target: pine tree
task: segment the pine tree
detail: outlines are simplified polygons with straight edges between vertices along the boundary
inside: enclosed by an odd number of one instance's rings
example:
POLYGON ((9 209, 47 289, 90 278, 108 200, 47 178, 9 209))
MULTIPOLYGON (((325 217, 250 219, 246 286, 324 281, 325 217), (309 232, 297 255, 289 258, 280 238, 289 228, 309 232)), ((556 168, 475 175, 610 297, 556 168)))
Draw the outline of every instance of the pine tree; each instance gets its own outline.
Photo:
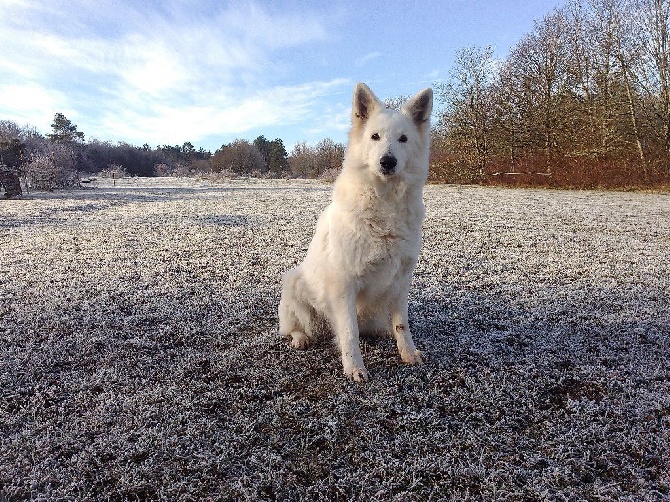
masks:
POLYGON ((64 116, 61 112, 55 114, 53 122, 51 125, 53 133, 47 135, 50 140, 54 142, 76 143, 84 141, 84 133, 77 130, 77 126, 64 116))

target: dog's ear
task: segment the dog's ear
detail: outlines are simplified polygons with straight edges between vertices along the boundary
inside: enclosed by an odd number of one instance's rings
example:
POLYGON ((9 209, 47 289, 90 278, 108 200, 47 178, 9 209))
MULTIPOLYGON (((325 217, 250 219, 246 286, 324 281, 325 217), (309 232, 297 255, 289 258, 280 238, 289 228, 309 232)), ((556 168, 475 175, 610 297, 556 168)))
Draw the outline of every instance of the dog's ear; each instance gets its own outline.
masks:
POLYGON ((352 110, 352 123, 355 124, 365 122, 377 108, 383 106, 379 100, 366 84, 358 82, 354 90, 352 110))
POLYGON ((420 125, 426 123, 429 119, 432 112, 433 104, 433 93, 432 89, 428 88, 420 92, 405 103, 402 107, 402 111, 411 116, 416 125, 420 125))

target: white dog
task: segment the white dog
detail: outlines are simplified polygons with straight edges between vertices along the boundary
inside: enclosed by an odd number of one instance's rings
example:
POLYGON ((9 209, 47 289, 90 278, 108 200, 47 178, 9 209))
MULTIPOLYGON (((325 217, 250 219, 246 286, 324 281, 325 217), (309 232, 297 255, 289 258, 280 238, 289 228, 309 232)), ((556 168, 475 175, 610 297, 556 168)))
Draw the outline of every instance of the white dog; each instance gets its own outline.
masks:
POLYGON ((422 224, 424 213, 422 194, 428 171, 430 118, 433 100, 432 89, 425 89, 406 102, 399 111, 386 109, 384 105, 365 84, 359 83, 354 90, 351 128, 342 171, 334 185, 332 200, 319 219, 304 262, 284 275, 282 296, 279 308, 280 333, 292 339, 291 346, 300 349, 306 348, 315 338, 314 330, 324 320, 328 322, 337 339, 341 352, 344 374, 356 381, 368 380, 359 345, 359 332, 389 332, 394 335, 402 361, 409 364, 421 363, 422 359, 414 344, 408 324, 408 296, 412 275, 420 252, 422 224))

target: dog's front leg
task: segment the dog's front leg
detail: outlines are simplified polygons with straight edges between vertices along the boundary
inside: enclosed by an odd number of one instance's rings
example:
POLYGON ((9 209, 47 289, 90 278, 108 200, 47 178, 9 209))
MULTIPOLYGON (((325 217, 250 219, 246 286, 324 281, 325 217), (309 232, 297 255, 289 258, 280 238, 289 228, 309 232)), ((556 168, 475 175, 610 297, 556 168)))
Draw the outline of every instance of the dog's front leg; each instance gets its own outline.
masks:
POLYGON ((352 292, 351 294, 346 294, 334 299, 332 303, 333 317, 332 322, 337 340, 340 348, 344 373, 347 377, 359 382, 368 380, 369 376, 367 370, 364 365, 360 349, 359 330, 355 302, 355 296, 352 292))

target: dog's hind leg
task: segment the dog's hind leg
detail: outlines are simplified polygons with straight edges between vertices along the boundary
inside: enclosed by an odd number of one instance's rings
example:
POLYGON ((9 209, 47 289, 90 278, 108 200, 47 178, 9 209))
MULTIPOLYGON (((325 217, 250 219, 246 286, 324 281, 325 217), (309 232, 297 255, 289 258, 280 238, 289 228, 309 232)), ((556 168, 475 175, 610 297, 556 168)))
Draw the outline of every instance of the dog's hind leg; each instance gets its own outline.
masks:
POLYGON ((306 349, 311 345, 313 338, 313 334, 312 330, 314 313, 310 306, 300 302, 296 307, 295 311, 295 315, 298 321, 297 325, 297 329, 293 329, 290 333, 292 347, 298 349, 306 349))
POLYGON ((282 295, 279 307, 279 333, 284 336, 291 338, 291 346, 297 349, 306 349, 311 343, 314 312, 310 305, 305 302, 301 294, 300 277, 298 271, 294 269, 288 272, 284 277, 282 295))

